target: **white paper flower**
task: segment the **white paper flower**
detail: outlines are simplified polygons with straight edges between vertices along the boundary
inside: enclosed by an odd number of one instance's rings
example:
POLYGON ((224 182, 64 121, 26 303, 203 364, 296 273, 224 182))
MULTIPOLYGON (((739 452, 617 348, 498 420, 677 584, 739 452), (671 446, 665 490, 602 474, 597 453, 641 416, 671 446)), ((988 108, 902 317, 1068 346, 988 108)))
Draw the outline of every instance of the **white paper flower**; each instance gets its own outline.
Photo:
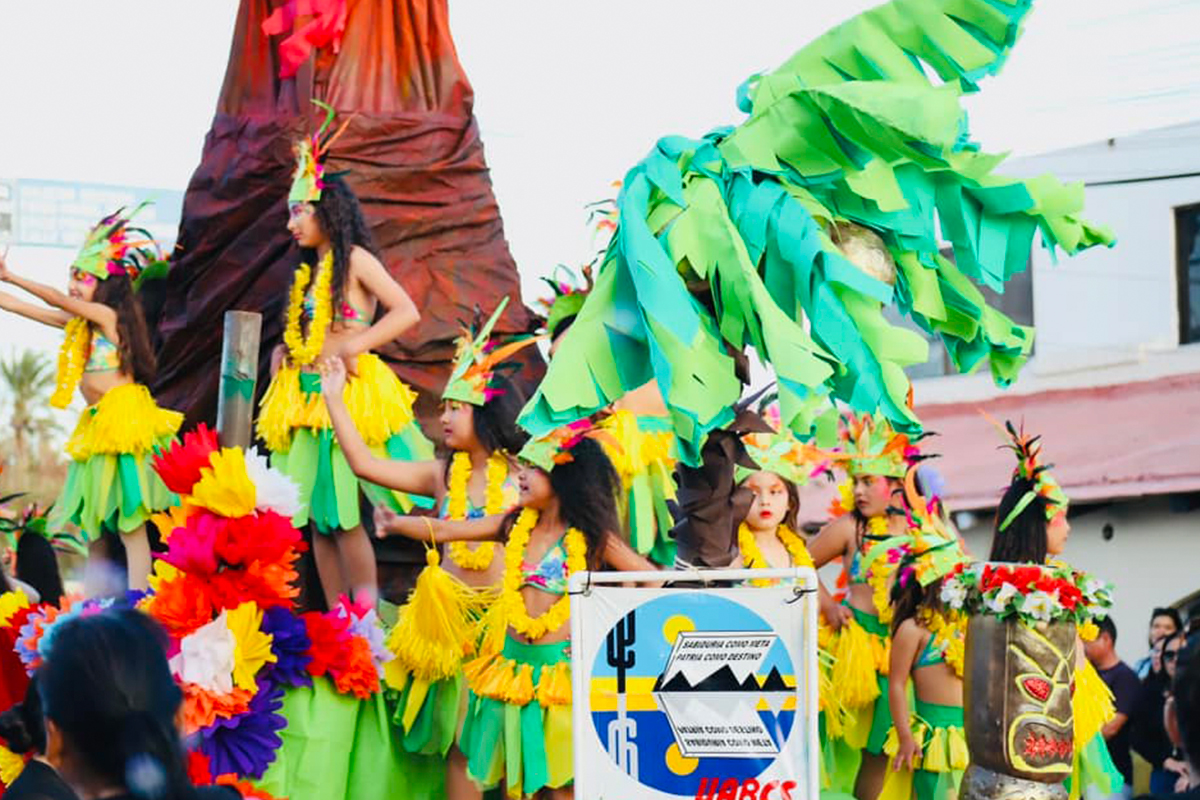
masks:
POLYGON ((1051 594, 1041 590, 1037 590, 1026 596, 1022 608, 1023 612, 1040 621, 1050 621, 1059 606, 1057 593, 1051 594))
POLYGON ((961 609, 964 607, 967 595, 967 589, 961 582, 956 579, 952 578, 944 581, 940 594, 940 599, 954 609, 961 609))
POLYGON ((993 596, 985 600, 985 604, 988 609, 998 614, 1004 614, 1007 610, 1010 599, 1018 593, 1017 586, 1005 582, 996 592, 993 596))
POLYGON ((245 460, 247 475, 256 488, 256 508, 261 511, 270 510, 288 518, 292 518, 299 514, 302 508, 298 486, 289 477, 279 470, 271 468, 267 458, 255 449, 245 451, 245 460))
POLYGON ((217 618, 182 639, 180 643, 180 652, 170 660, 170 669, 181 681, 195 684, 214 693, 225 694, 232 691, 236 641, 227 624, 224 610, 217 618))

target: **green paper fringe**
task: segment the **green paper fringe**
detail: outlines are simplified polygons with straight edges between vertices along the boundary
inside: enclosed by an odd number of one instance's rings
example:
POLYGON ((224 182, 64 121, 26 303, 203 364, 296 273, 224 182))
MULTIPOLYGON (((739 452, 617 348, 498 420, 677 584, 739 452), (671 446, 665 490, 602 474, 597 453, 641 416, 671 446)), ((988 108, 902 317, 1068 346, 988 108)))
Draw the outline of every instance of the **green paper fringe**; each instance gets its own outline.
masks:
POLYGON ((970 372, 986 360, 997 384, 1010 384, 1031 349, 1033 333, 988 306, 975 282, 1001 291, 1006 280, 1026 268, 1035 230, 1048 248, 1074 252, 1113 241, 1112 232, 1081 220, 1082 185, 1064 186, 1049 176, 1020 181, 991 174, 1002 158, 981 152, 968 138, 960 97, 1002 66, 1029 10, 1029 0, 896 0, 853 18, 815 41, 774 72, 750 79, 738 95, 747 121, 697 139, 666 137, 626 175, 618 204, 621 218, 591 292, 520 421, 535 436, 604 408, 625 393, 654 378, 662 388, 685 462, 696 466, 706 433, 729 422, 742 388, 727 350, 750 346, 776 370, 783 423, 808 438, 831 397, 866 413, 882 412, 900 431, 919 432, 920 423, 908 406, 909 383, 903 369, 929 358, 924 338, 886 322, 883 307, 893 305, 928 332, 940 336, 957 369, 970 372), (897 265, 895 286, 867 275, 844 257, 830 236, 836 223, 854 223, 878 234, 897 265), (953 245, 954 263, 939 253, 939 234, 953 245), (926 69, 945 83, 934 85, 926 69))

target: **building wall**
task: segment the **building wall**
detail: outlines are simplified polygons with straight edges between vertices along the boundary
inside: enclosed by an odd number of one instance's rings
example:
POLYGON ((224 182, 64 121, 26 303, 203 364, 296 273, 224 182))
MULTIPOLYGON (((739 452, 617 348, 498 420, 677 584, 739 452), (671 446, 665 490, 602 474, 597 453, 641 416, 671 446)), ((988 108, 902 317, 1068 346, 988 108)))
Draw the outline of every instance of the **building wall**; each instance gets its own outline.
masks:
POLYGON ((1034 304, 1038 358, 1034 368, 1040 373, 1083 368, 1130 360, 1146 352, 1174 349, 1179 342, 1174 208, 1200 202, 1200 177, 1171 178, 1167 176, 1200 173, 1200 123, 1171 127, 1015 161, 1004 170, 1021 178, 1050 172, 1065 181, 1085 181, 1086 218, 1111 227, 1117 235, 1117 247, 1094 249, 1054 264, 1048 251, 1038 247, 1033 256, 1034 304))
MULTIPOLYGON (((1118 630, 1117 649, 1122 659, 1131 664, 1145 655, 1149 616, 1153 608, 1181 602, 1200 589, 1200 510, 1173 514, 1166 498, 1154 497, 1127 502, 1117 503, 1072 515, 1072 529, 1064 559, 1075 567, 1112 582, 1116 588, 1113 618, 1118 630), (1101 533, 1105 524, 1112 524, 1114 534, 1111 540, 1105 540, 1101 533)), ((983 515, 978 523, 963 533, 969 550, 975 557, 986 558, 991 542, 991 516, 983 515)))

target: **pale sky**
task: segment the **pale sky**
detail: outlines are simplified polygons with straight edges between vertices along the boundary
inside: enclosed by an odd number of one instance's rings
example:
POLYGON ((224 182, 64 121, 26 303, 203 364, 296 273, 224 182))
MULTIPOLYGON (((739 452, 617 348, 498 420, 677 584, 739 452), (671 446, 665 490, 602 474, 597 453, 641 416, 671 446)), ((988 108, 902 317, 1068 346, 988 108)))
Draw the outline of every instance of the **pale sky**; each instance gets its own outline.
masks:
MULTIPOLYGON (((664 134, 699 135, 718 125, 738 122, 734 90, 749 73, 771 68, 826 28, 875 3, 862 1, 742 0, 736 3, 697 0, 610 0, 605 3, 460 0, 451 3, 453 30, 461 60, 476 91, 476 109, 506 231, 531 302, 541 294, 537 279, 561 261, 575 266, 591 253, 583 206, 612 192, 609 187, 664 134)), ((237 4, 235 0, 37 0, 0 0, 0 177, 59 179, 183 189, 196 166, 222 81, 237 4)), ((974 136, 987 150, 1032 153, 1194 119, 1200 111, 1200 0, 1137 0, 1117 4, 1094 0, 1039 0, 1006 70, 969 101, 974 136)), ((51 349, 57 345, 53 333, 7 315, 0 317, 0 356, 14 343, 51 349)), ((57 282, 63 253, 25 249, 11 256, 15 268, 57 282)))

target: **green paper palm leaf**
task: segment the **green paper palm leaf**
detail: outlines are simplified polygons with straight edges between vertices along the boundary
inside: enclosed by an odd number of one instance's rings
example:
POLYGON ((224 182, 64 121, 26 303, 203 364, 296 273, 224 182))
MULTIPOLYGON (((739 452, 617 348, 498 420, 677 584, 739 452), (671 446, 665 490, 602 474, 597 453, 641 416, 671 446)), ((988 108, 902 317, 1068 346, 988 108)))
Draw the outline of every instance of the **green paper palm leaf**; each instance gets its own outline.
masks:
POLYGON ((777 372, 783 422, 801 437, 812 434, 813 412, 825 397, 840 399, 863 413, 882 412, 899 430, 916 431, 921 427, 906 403, 910 385, 903 368, 928 359, 926 340, 883 319, 884 305, 894 304, 922 328, 941 337, 957 368, 968 372, 986 360, 998 384, 1012 381, 1032 346, 1032 332, 987 306, 976 282, 1002 292, 1005 281, 1025 268, 1036 230, 1047 247, 1073 252, 1114 241, 1110 232, 1081 220, 1082 186, 1064 186, 1049 175, 1021 182, 992 174, 1002 157, 982 153, 968 138, 959 96, 1002 66, 1031 4, 1024 0, 894 0, 832 29, 769 74, 752 78, 738 93, 747 118, 738 128, 717 130, 700 140, 666 137, 627 175, 619 202, 620 222, 592 292, 521 420, 535 435, 599 409, 652 378, 658 380, 681 442, 683 460, 694 464, 707 432, 726 422, 741 389, 728 351, 750 346, 777 372), (843 256, 830 233, 849 222, 879 235, 897 267, 894 287, 866 274, 843 256), (938 251, 943 238, 953 246, 953 263, 938 251))

